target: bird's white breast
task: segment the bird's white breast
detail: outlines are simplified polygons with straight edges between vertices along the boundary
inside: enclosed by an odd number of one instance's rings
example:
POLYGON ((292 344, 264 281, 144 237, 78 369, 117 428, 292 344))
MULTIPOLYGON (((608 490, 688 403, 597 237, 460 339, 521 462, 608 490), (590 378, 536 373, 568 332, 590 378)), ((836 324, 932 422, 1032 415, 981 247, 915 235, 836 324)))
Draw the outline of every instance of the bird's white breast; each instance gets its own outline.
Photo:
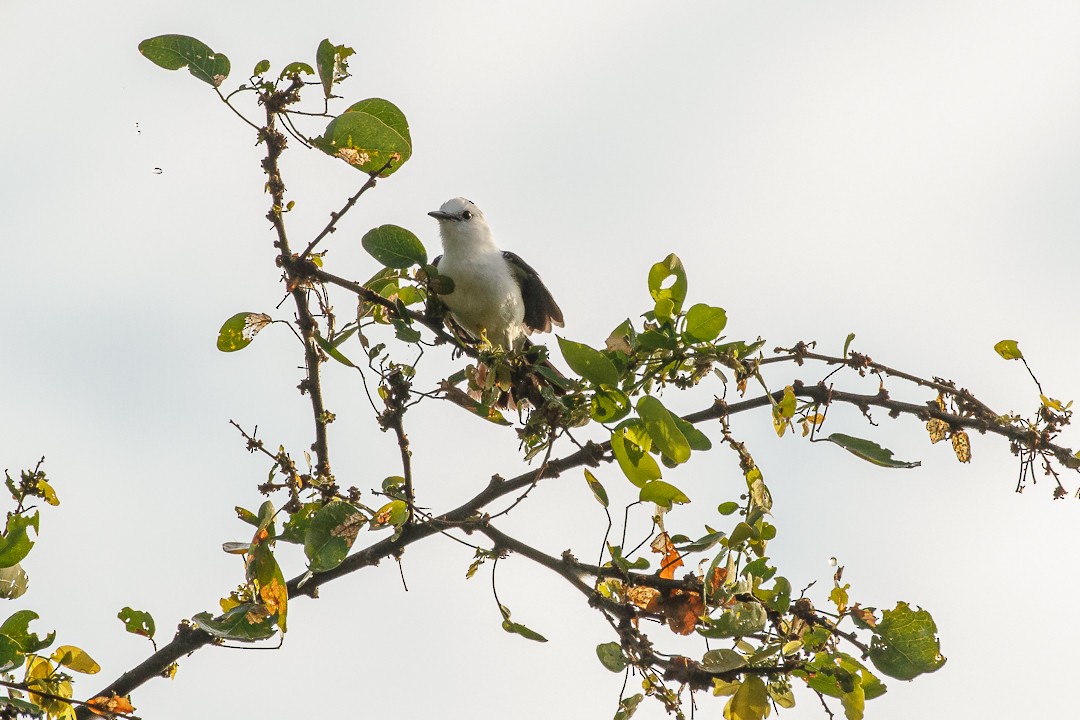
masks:
POLYGON ((524 304, 520 289, 501 252, 491 243, 462 243, 452 249, 449 246, 439 265, 439 272, 450 277, 454 282, 454 292, 440 296, 450 310, 456 321, 475 337, 485 333, 488 340, 507 349, 515 349, 524 337, 524 304))

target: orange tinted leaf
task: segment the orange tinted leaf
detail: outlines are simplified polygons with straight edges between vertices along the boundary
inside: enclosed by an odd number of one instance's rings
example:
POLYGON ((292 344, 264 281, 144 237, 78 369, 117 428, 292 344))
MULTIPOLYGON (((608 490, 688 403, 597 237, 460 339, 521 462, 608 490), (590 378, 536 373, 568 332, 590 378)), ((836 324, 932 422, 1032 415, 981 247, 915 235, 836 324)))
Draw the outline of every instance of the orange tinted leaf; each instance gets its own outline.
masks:
POLYGON ((134 708, 126 697, 122 697, 114 694, 112 697, 99 696, 91 699, 86 702, 87 708, 96 715, 104 715, 116 713, 130 713, 134 712, 134 708))
POLYGON ((271 614, 282 613, 287 605, 288 597, 288 593, 286 587, 275 577, 270 583, 262 587, 259 592, 261 598, 267 609, 271 614))
POLYGON ((672 543, 667 533, 663 532, 656 537, 651 544, 651 549, 655 552, 663 555, 659 577, 667 579, 674 579, 674 575, 677 568, 683 565, 680 554, 672 543))
POLYGON ((719 590, 727 579, 728 572, 727 568, 715 567, 712 572, 708 580, 708 588, 709 593, 714 593, 719 590))

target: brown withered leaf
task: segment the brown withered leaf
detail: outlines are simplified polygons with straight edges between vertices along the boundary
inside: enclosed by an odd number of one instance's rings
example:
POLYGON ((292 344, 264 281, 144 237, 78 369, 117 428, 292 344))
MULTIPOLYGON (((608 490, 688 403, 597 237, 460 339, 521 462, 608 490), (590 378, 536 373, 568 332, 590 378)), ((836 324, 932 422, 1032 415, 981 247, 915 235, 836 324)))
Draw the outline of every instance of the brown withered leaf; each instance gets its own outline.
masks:
POLYGON ((703 615, 705 607, 701 592, 675 589, 664 599, 663 608, 665 618, 670 629, 674 632, 681 635, 688 635, 692 633, 699 619, 703 615))
POLYGON ((861 608, 858 603, 856 604, 848 610, 849 614, 866 625, 872 628, 877 627, 877 620, 872 611, 868 609, 861 608))

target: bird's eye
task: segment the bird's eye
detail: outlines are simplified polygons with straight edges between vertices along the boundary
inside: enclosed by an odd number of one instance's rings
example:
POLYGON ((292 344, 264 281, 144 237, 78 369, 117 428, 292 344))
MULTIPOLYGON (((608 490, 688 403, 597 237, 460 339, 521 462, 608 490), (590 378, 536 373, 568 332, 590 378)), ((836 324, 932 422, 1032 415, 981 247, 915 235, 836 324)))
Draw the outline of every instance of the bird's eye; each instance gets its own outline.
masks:
POLYGON ((471 211, 465 210, 462 214, 461 216, 463 220, 467 220, 471 219, 472 215, 471 211))

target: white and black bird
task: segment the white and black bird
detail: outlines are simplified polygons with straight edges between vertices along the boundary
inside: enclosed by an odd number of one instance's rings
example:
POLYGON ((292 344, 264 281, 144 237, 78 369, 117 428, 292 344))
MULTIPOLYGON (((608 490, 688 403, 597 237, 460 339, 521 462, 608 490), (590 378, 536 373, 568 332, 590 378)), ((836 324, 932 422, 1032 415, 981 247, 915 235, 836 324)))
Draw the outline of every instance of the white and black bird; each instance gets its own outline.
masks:
POLYGON ((498 249, 483 214, 473 202, 461 197, 447 200, 439 210, 427 213, 438 220, 444 253, 433 261, 439 273, 453 279, 453 291, 438 296, 447 306, 453 319, 475 339, 485 339, 509 352, 519 352, 526 343, 526 336, 534 332, 549 332, 553 325, 563 326, 563 314, 536 271, 516 254, 498 249))

